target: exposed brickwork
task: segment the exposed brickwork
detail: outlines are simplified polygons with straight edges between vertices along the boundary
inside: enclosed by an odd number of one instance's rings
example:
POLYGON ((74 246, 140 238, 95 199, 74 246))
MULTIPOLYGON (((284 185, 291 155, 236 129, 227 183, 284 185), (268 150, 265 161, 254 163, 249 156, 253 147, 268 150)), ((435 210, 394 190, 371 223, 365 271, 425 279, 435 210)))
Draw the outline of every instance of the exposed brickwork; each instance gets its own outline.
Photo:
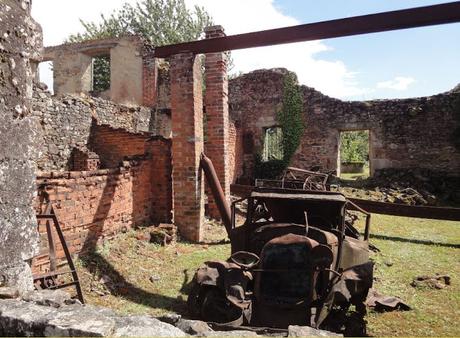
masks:
MULTIPOLYGON (((37 131, 40 132, 40 145, 41 155, 37 162, 39 170, 49 171, 54 170, 71 170, 72 158, 72 152, 74 148, 87 143, 92 131, 92 121, 95 117, 100 124, 109 124, 116 128, 123 128, 131 132, 150 131, 152 114, 151 109, 144 107, 130 107, 114 103, 103 99, 86 96, 77 96, 67 95, 59 98, 51 96, 49 92, 36 87, 32 103, 33 115, 38 123, 37 131)), ((157 130, 151 129, 152 133, 156 134, 157 130)))
POLYGON ((97 125, 94 119, 88 147, 93 151, 98 154, 101 162, 102 168, 114 168, 119 166, 124 159, 138 155, 143 155, 146 151, 146 142, 150 137, 150 133, 135 133, 129 132, 123 129, 117 129, 107 125, 97 125))
MULTIPOLYGON (((38 174, 37 185, 46 185, 46 190, 53 204, 71 253, 75 254, 85 250, 92 250, 97 242, 114 235, 123 229, 127 229, 135 225, 150 225, 150 217, 153 204, 151 190, 150 162, 145 160, 134 165, 115 169, 86 172, 55 172, 38 174)), ((34 259, 34 268, 36 272, 46 272, 49 262, 45 228, 41 229, 42 244, 40 254, 34 259)), ((58 259, 66 259, 62 249, 58 246, 57 255, 58 259)))
POLYGON ((148 154, 151 154, 152 161, 151 166, 151 179, 154 195, 152 207, 152 218, 155 223, 170 223, 172 219, 172 173, 171 150, 171 140, 160 137, 150 139, 146 146, 148 154))
POLYGON ((157 62, 154 56, 154 52, 151 48, 147 48, 148 46, 144 46, 144 52, 142 61, 143 65, 142 81, 143 87, 143 106, 153 107, 156 103, 157 95, 157 85, 158 71, 157 62))
POLYGON ((74 148, 72 155, 73 166, 72 171, 91 171, 96 170, 100 168, 100 158, 96 153, 89 151, 86 147, 82 146, 74 148))
MULTIPOLYGON (((207 138, 205 146, 205 150, 207 155, 212 161, 226 198, 230 201, 229 132, 228 88, 227 66, 228 60, 227 54, 223 52, 206 54, 205 65, 206 87, 205 97, 206 115, 206 130, 207 138)), ((217 219, 221 219, 217 206, 211 193, 208 192, 208 211, 210 216, 217 219)), ((205 29, 207 39, 226 36, 221 26, 212 26, 205 29)))
MULTIPOLYGON (((93 249, 96 243, 134 226, 147 225, 171 222, 171 206, 172 202, 171 183, 170 141, 162 138, 148 140, 146 147, 148 150, 146 154, 130 161, 125 160, 122 167, 111 169, 77 172, 39 172, 37 180, 38 188, 44 188, 53 203, 70 250, 74 254, 93 249)), ((39 228, 41 235, 41 244, 40 253, 34 260, 34 272, 46 272, 49 267, 48 247, 44 225, 39 228)), ((65 257, 62 248, 57 246, 57 258, 64 263, 65 257)), ((37 198, 36 205, 40 204, 37 198)))
POLYGON ((203 199, 204 187, 201 170, 199 164, 201 154, 203 150, 203 112, 201 72, 199 58, 189 52, 172 56, 170 70, 171 84, 172 130, 173 134, 172 143, 173 176, 174 212, 174 221, 178 228, 181 235, 186 239, 193 241, 200 241, 202 236, 201 226, 204 212, 204 203, 203 199))

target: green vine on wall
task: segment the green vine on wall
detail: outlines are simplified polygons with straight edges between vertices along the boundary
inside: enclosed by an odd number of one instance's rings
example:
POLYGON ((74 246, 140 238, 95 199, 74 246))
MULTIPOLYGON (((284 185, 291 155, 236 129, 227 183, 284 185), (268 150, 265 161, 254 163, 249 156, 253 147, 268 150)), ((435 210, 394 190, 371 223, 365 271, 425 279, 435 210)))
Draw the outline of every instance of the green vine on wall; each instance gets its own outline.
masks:
POLYGON ((262 161, 262 156, 257 153, 255 160, 255 167, 254 174, 256 178, 266 178, 270 179, 275 178, 280 175, 283 170, 288 166, 295 152, 300 144, 304 129, 304 122, 302 117, 303 107, 303 98, 300 86, 298 84, 296 73, 289 73, 284 76, 283 87, 283 93, 282 108, 277 114, 277 121, 282 130, 283 136, 282 142, 283 152, 283 160, 278 160, 262 161))

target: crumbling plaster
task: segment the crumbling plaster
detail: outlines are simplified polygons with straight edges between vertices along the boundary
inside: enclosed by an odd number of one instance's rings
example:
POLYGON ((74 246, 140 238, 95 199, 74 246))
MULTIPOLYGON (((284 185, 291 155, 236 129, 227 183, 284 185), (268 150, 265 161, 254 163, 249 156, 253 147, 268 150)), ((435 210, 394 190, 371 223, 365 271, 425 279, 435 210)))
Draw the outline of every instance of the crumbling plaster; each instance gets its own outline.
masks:
POLYGON ((121 38, 96 40, 77 43, 71 43, 45 48, 44 60, 53 62, 54 93, 58 95, 88 93, 92 91, 92 63, 93 57, 106 55, 110 55, 110 88, 107 93, 102 93, 116 103, 131 105, 143 105, 143 86, 142 82, 143 72, 142 54, 145 43, 138 36, 127 36, 121 38))

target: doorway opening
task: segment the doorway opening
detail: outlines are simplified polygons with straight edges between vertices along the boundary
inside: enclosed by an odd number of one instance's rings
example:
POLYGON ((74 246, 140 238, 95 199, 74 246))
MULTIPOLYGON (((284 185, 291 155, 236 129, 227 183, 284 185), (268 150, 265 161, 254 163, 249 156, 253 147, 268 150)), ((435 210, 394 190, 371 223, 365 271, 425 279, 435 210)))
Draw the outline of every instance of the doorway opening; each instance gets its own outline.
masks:
POLYGON ((341 178, 350 180, 365 179, 369 177, 371 172, 369 156, 370 152, 370 134, 369 130, 356 130, 354 131, 341 131, 340 134, 339 153, 338 160, 338 173, 341 178))

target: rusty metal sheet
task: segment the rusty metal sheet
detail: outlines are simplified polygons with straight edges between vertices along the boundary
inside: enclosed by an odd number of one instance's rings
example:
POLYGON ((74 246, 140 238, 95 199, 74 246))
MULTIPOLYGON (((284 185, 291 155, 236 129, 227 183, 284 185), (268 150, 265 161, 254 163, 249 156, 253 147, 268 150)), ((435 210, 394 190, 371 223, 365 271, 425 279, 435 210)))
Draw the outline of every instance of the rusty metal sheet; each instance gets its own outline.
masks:
POLYGON ((164 46, 155 48, 155 56, 162 58, 181 53, 190 52, 195 54, 216 52, 298 42, 340 37, 410 28, 460 22, 460 1, 449 3, 394 11, 358 16, 281 28, 222 37, 164 46))

